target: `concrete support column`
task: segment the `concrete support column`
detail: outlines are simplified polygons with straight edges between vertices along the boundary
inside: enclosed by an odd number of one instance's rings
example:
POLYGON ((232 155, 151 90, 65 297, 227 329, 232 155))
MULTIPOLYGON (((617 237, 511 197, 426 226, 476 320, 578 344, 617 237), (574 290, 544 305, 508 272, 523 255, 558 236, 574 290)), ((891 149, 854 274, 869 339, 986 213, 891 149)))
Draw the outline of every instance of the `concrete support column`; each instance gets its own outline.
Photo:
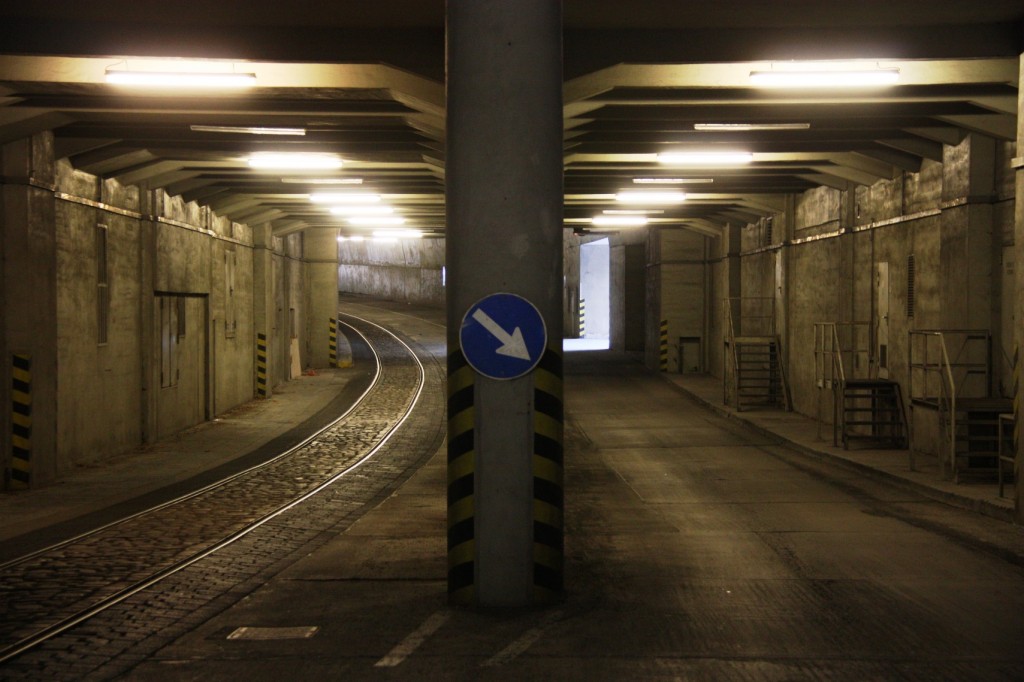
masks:
POLYGON ((941 279, 942 327, 952 329, 990 329, 992 321, 991 306, 993 259, 992 243, 995 164, 995 141, 991 138, 972 134, 957 151, 968 154, 967 159, 958 159, 951 152, 945 163, 947 175, 944 179, 943 199, 946 204, 942 211, 940 258, 944 275, 941 279))
POLYGON ((303 234, 304 257, 307 310, 305 367, 320 368, 329 367, 329 336, 331 321, 337 317, 338 305, 338 229, 311 229, 303 234))
POLYGON ((775 217, 774 223, 775 233, 772 239, 778 239, 781 246, 776 252, 775 271, 775 324, 784 357, 785 367, 788 369, 796 367, 793 357, 805 358, 806 348, 793 349, 793 337, 803 334, 804 330, 791 330, 789 322, 790 301, 791 289, 788 282, 791 268, 791 242, 795 233, 796 203, 794 194, 785 195, 783 213, 775 217))
POLYGON ((144 189, 140 195, 140 210, 143 216, 139 226, 139 314, 140 321, 139 328, 141 336, 139 343, 142 393, 140 397, 141 415, 141 435, 144 443, 156 442, 159 436, 158 419, 161 357, 159 331, 156 316, 154 296, 157 264, 157 228, 155 220, 162 212, 163 191, 144 189))
POLYGON ((55 200, 54 195, 55 172, 52 134, 44 133, 0 146, 0 279, 0 304, 3 313, 2 368, 0 372, 3 413, 2 462, 4 487, 23 488, 52 482, 61 468, 58 460, 57 369, 57 300, 55 200), (20 382, 21 388, 12 387, 12 379, 20 382))
POLYGON ((253 322, 256 364, 256 375, 254 385, 254 394, 258 397, 269 397, 273 391, 272 380, 272 355, 270 351, 275 323, 275 309, 272 225, 266 224, 253 227, 253 322))
MULTIPOLYGON (((742 227, 737 224, 727 224, 723 230, 721 239, 722 271, 721 297, 712 303, 722 315, 721 335, 724 342, 728 343, 731 328, 739 332, 740 312, 738 305, 727 306, 726 299, 738 299, 742 294, 741 259, 740 255, 742 247, 742 227), (731 310, 731 320, 728 315, 731 310)), ((732 394, 733 368, 730 363, 731 349, 723 344, 722 349, 722 377, 726 404, 731 404, 735 398, 732 394)))
MULTIPOLYGON (((1013 159, 1012 164, 1015 171, 1015 211, 1014 256, 1016 286, 1014 332, 1015 347, 1011 356, 1018 360, 1015 368, 1014 397, 1015 425, 1014 429, 1016 497, 1015 502, 1016 518, 1019 523, 1024 521, 1024 486, 1019 482, 1022 460, 1020 449, 1020 434, 1024 429, 1024 296, 1020 295, 1024 290, 1024 89, 1019 89, 1017 127, 1017 157, 1013 159)), ((1020 82, 1024 83, 1024 54, 1020 59, 1020 82)))
POLYGON ((447 146, 446 165, 449 385, 449 587, 452 601, 482 607, 520 607, 544 600, 562 589, 561 461, 562 191, 562 122, 561 3, 553 0, 449 0, 447 4, 447 146), (516 294, 531 302, 539 311, 548 331, 548 348, 538 366, 518 379, 490 379, 467 366, 460 344, 460 326, 469 309, 482 298, 501 292, 516 294))

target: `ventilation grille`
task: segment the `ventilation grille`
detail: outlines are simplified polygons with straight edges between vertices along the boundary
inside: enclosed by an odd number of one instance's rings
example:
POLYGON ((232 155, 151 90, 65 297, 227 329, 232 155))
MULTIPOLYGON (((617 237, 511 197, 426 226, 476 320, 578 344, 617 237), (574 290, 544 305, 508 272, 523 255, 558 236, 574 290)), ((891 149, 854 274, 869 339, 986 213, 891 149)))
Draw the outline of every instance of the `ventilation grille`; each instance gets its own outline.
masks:
POLYGON ((916 266, 915 257, 912 253, 907 260, 907 285, 906 308, 906 314, 908 319, 913 319, 915 310, 915 292, 916 266))

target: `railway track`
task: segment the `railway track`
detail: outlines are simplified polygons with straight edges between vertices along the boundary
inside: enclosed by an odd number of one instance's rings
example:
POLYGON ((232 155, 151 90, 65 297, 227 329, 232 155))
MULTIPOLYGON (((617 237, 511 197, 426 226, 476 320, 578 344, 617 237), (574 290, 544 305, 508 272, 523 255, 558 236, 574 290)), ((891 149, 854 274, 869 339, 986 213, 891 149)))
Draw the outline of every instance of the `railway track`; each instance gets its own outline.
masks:
MULTIPOLYGON (((194 492, 39 551, 0 564, 0 677, 78 679, 102 668, 162 630, 173 636, 166 613, 182 622, 268 568, 366 503, 373 492, 364 479, 351 486, 343 485, 382 455, 428 393, 430 403, 440 403, 430 382, 440 382, 440 370, 428 370, 412 348, 394 334, 367 320, 345 315, 342 320, 372 348, 377 374, 362 396, 336 420, 301 443, 263 463, 194 492), (239 571, 239 553, 247 570, 239 571), (147 618, 146 607, 158 611, 147 618), (222 582, 221 590, 206 589, 222 582)), ((381 463, 386 481, 394 475, 395 464, 381 463)), ((442 421, 432 413, 444 408, 430 405, 428 420, 442 421)))

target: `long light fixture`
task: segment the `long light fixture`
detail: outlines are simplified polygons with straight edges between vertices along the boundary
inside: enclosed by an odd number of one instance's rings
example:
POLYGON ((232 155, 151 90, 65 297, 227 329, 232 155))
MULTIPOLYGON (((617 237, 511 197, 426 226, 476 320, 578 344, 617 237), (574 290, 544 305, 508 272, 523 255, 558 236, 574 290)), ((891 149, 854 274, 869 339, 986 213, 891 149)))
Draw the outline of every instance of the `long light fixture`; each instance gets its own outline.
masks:
POLYGON ((749 152, 731 151, 702 151, 700 152, 665 152, 658 155, 658 161, 663 164, 681 166, 702 166, 707 167, 741 165, 753 162, 753 154, 749 152))
POLYGON ((272 127, 250 126, 199 125, 190 125, 190 129, 194 132, 228 133, 243 134, 266 135, 299 136, 306 136, 306 128, 272 127))
POLYGON ((405 218, 397 216, 352 216, 347 219, 350 224, 357 226, 379 227, 398 226, 405 224, 405 218))
POLYGON ((643 215, 662 214, 666 211, 662 209, 606 209, 601 212, 607 215, 643 215))
POLYGON ((789 68, 764 71, 750 71, 750 84, 762 87, 791 88, 827 88, 884 86, 896 84, 899 79, 899 68, 878 68, 872 69, 843 67, 839 66, 825 67, 818 65, 811 65, 799 69, 789 68))
POLYGON ((702 132, 735 132, 758 131, 799 130, 805 130, 810 128, 810 123, 697 123, 693 126, 695 131, 702 132))
POLYGON ((240 73, 228 72, 222 73, 202 72, 108 70, 104 73, 106 82, 112 84, 145 87, 198 88, 235 88, 250 87, 256 85, 256 77, 254 73, 240 73))
POLYGON ((309 178, 299 177, 282 177, 280 182, 291 184, 329 185, 358 185, 363 183, 363 178, 317 178, 313 177, 309 178))
POLYGON ((423 237, 423 233, 419 230, 401 229, 392 229, 388 230, 377 230, 372 233, 375 238, 396 238, 419 239, 423 237))
POLYGON ((677 204, 686 201, 686 194, 678 191, 621 191, 615 195, 615 200, 621 203, 640 204, 677 204))
POLYGON ((638 215, 600 215, 592 217, 590 222, 596 226, 617 226, 621 227, 642 226, 647 225, 649 220, 646 216, 638 215))
POLYGON ((262 152, 251 155, 248 159, 248 164, 251 168, 258 169, 319 170, 336 169, 342 167, 343 161, 338 157, 332 154, 316 153, 262 152))
POLYGON ((712 178, 670 178, 648 177, 639 177, 632 180, 633 184, 652 185, 669 185, 692 184, 708 184, 714 181, 712 178))
POLYGON ((330 212, 335 215, 351 216, 354 215, 389 215, 395 213, 392 207, 384 205, 360 204, 354 204, 352 205, 334 205, 329 208, 330 212))
POLYGON ((309 195, 309 199, 314 203, 322 204, 341 205, 348 205, 353 204, 360 205, 380 203, 382 197, 378 194, 361 192, 322 192, 309 195))

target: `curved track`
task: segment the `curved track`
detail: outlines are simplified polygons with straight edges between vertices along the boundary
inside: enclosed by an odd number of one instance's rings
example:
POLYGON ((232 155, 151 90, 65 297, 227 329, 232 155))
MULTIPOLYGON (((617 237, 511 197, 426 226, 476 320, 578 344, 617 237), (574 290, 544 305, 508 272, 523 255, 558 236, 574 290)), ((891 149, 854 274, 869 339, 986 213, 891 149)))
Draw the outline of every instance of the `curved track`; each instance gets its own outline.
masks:
POLYGON ((345 315, 347 325, 373 348, 378 374, 361 397, 332 423, 296 446, 259 465, 181 497, 52 546, 0 565, 0 667, 35 657, 22 672, 46 670, 70 677, 84 671, 84 667, 52 670, 45 651, 54 639, 68 635, 112 608, 151 590, 203 561, 217 556, 290 513, 301 512, 314 500, 319 500, 377 455, 412 414, 423 394, 428 374, 414 351, 394 334, 367 320, 345 315))

